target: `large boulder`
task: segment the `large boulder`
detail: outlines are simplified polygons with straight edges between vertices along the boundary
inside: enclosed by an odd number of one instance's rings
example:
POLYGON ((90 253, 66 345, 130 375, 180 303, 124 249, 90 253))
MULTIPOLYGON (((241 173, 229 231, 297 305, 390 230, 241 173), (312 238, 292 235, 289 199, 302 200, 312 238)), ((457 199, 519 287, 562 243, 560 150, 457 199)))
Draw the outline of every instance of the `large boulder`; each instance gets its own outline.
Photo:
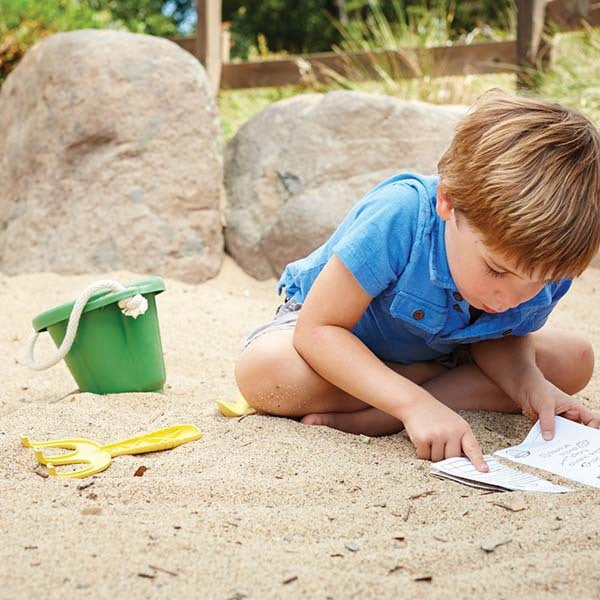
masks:
POLYGON ((160 38, 113 31, 79 31, 51 36, 32 48, 0 89, 0 270, 9 274, 38 271, 73 273, 118 269, 157 274, 198 282, 217 274, 223 258, 222 219, 222 152, 218 111, 205 71, 194 57, 171 42, 160 38))
POLYGON ((339 91, 321 95, 314 94, 302 95, 272 105, 248 121, 225 148, 225 184, 227 196, 226 223, 226 246, 228 251, 249 274, 259 279, 278 277, 287 263, 307 254, 327 239, 352 205, 373 186, 394 173, 407 170, 427 174, 435 173, 437 162, 451 141, 455 125, 467 110, 461 106, 440 106, 402 101, 392 97, 356 92, 339 91))

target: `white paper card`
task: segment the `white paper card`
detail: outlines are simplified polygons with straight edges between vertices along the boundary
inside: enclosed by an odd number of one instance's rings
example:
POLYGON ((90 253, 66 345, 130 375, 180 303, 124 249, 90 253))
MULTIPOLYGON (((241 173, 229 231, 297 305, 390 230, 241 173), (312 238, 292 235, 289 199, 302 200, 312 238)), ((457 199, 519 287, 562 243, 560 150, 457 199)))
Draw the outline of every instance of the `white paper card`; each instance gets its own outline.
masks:
POLYGON ((600 488, 600 430, 577 423, 558 416, 555 419, 555 437, 549 441, 545 441, 542 436, 539 421, 535 424, 523 442, 516 446, 497 451, 493 454, 512 461, 545 470, 584 484, 600 488))
POLYGON ((486 454, 485 458, 490 470, 486 473, 479 472, 467 458, 455 457, 431 464, 431 473, 443 477, 476 487, 498 491, 521 491, 559 493, 572 491, 568 488, 557 485, 531 474, 518 471, 502 464, 492 456, 486 454))

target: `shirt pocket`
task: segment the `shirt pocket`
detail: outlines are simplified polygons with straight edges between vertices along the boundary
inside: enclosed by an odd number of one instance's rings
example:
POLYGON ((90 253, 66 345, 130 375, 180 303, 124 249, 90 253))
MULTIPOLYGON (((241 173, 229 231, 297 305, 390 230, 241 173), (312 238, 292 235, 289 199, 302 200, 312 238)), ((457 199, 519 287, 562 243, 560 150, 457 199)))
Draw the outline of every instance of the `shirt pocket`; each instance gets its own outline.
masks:
POLYGON ((442 330, 447 318, 447 308, 442 306, 435 305, 427 301, 402 291, 396 292, 396 294, 390 306, 390 312, 393 317, 401 321, 404 329, 417 336, 427 341, 431 340, 442 330))

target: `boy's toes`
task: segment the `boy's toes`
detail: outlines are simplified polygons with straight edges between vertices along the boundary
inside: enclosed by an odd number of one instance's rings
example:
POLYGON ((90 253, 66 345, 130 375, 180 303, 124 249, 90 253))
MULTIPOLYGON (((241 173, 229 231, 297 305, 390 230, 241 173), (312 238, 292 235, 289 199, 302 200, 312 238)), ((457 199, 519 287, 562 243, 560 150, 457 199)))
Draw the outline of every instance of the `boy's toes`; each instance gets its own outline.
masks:
POLYGON ((309 414, 303 417, 300 422, 306 425, 325 425, 325 414, 313 413, 315 414, 309 414))

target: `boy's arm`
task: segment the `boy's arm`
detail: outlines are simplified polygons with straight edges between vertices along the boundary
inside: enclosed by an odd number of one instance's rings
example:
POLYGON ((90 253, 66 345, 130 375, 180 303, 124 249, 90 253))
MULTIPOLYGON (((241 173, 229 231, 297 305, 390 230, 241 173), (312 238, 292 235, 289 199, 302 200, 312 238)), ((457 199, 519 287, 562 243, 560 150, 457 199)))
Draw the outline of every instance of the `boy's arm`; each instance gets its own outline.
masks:
POLYGON ((546 379, 536 363, 534 342, 530 334, 483 341, 471 345, 471 353, 479 368, 507 394, 531 420, 539 419, 543 437, 548 440, 554 437, 554 414, 563 414, 568 418, 587 424, 597 420, 592 413, 546 379))
MULTIPOLYGON (((523 407, 523 397, 532 389, 539 387, 546 381, 535 360, 535 349, 531 335, 509 337, 481 341, 471 345, 471 354, 478 367, 508 395, 519 407, 523 407)), ((553 430, 554 411, 552 406, 539 415, 543 431, 553 430)))
POLYGON ((417 450, 418 458, 439 460, 465 453, 479 470, 488 470, 480 448, 468 424, 457 414, 434 398, 424 389, 392 370, 374 355, 351 331, 362 316, 372 299, 363 289, 338 257, 334 255, 316 279, 302 307, 294 335, 294 346, 307 363, 326 380, 355 397, 401 420, 417 450))

